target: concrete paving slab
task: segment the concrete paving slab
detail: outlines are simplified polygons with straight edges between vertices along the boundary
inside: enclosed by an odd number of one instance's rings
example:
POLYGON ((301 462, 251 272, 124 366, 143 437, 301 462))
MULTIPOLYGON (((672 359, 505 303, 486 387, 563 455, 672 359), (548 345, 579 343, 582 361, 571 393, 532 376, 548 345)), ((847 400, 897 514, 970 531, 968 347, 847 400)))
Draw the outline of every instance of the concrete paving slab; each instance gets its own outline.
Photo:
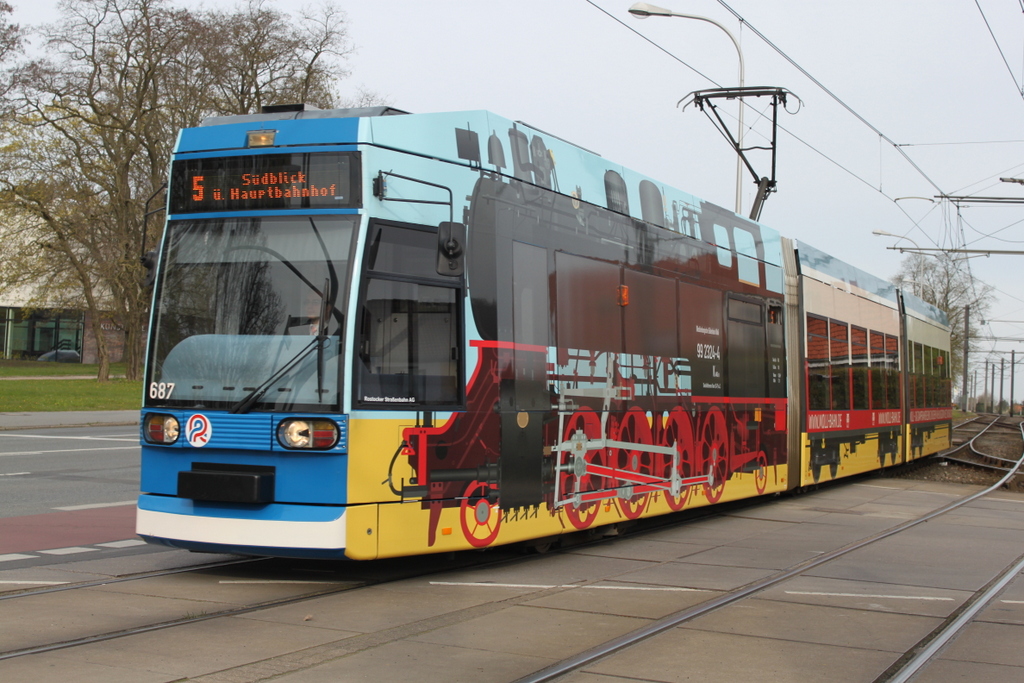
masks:
POLYGON ((1024 600, 1020 597, 1010 597, 1004 594, 991 604, 977 616, 977 620, 989 622, 1008 624, 1024 625, 1024 600))
POLYGON ((668 561, 690 556, 707 550, 712 546, 697 544, 672 542, 661 540, 650 540, 645 535, 637 537, 626 536, 621 539, 604 543, 573 548, 565 551, 570 554, 629 559, 635 559, 641 557, 647 560, 658 561, 668 561))
POLYGON ((15 650, 102 633, 119 631, 163 621, 183 618, 190 614, 200 614, 212 608, 209 602, 146 596, 134 596, 130 598, 110 592, 90 588, 25 597, 15 600, 0 602, 0 624, 18 624, 17 628, 0 628, 0 651, 15 650))
POLYGON ((889 652, 777 640, 680 628, 669 631, 605 660, 586 667, 583 671, 603 675, 620 676, 635 680, 677 683, 699 681, 703 683, 806 683, 813 681, 827 681, 831 683, 862 683, 873 680, 895 660, 895 655, 889 652))
POLYGON ((970 624, 941 654, 941 659, 969 662, 977 662, 1017 667, 1024 673, 1024 624, 1001 624, 976 621, 970 624))
POLYGON ((931 663, 918 679, 930 683, 1024 683, 1024 669, 1013 667, 979 663, 941 660, 931 663))
POLYGON ((4 593, 43 588, 49 585, 54 585, 101 580, 109 578, 108 574, 96 573, 91 574, 65 570, 63 564, 43 567, 30 567, 10 570, 0 571, 0 593, 4 593))
POLYGON ((52 654, 7 660, 0 663, 0 680, 11 682, 54 683, 168 683, 181 679, 172 674, 122 667, 116 664, 106 665, 57 658, 52 654))
POLYGON ((781 570, 815 557, 820 553, 786 547, 749 548, 732 546, 723 546, 685 557, 685 561, 689 563, 713 565, 731 567, 742 567, 781 570))
POLYGON ((155 545, 148 545, 141 551, 132 554, 81 560, 63 565, 60 568, 70 572, 99 573, 111 576, 122 576, 144 572, 165 570, 239 560, 241 556, 221 554, 201 554, 155 545))
POLYGON ((769 505, 753 506, 742 511, 734 516, 767 521, 789 523, 804 523, 816 520, 827 513, 813 507, 802 503, 798 504, 792 502, 788 504, 780 503, 769 505))
POLYGON ((53 653, 53 657, 60 661, 76 661, 138 671, 166 674, 180 678, 198 676, 301 650, 355 635, 307 626, 291 626, 244 619, 224 618, 198 622, 171 629, 139 634, 53 653))
POLYGON ((763 599, 856 609, 945 618, 971 596, 971 592, 931 588, 822 578, 802 575, 794 578, 781 585, 763 591, 758 595, 763 599))
POLYGON ((1020 554, 1020 534, 1012 530, 979 528, 947 525, 940 518, 906 531, 896 536, 880 541, 821 567, 810 570, 808 574, 814 576, 963 590, 977 590, 1020 554))
POLYGON ((865 537, 861 530, 853 526, 841 526, 811 522, 789 529, 785 529, 762 536, 743 539, 733 542, 730 546, 768 550, 782 547, 813 554, 823 554, 837 549, 865 537))
POLYGON ((952 525, 981 527, 986 528, 994 527, 1019 531, 1024 529, 1024 509, 1016 510, 999 509, 976 507, 973 503, 943 516, 943 522, 952 525))
POLYGON ((523 562, 458 570, 446 573, 445 581, 462 582, 478 582, 557 585, 566 584, 573 584, 625 574, 657 563, 639 559, 627 559, 603 557, 588 557, 584 563, 579 556, 571 554, 554 554, 540 563, 523 562))
POLYGON ((492 602, 535 593, 542 593, 542 589, 432 585, 425 578, 396 583, 346 592, 296 604, 271 608, 247 615, 246 618, 279 623, 312 625, 319 628, 343 630, 364 633, 371 633, 395 628, 427 619, 436 619, 440 616, 492 602), (304 621, 306 616, 313 617, 309 622, 304 621))
POLYGON ((558 679, 559 683, 615 683, 619 682, 626 683, 643 683, 643 679, 639 679, 634 677, 615 676, 604 674, 595 674, 587 672, 574 672, 558 679))
POLYGON ((551 664, 551 660, 528 655, 500 653, 461 646, 443 645, 410 641, 400 641, 338 659, 306 669, 274 678, 275 683, 347 683, 351 682, 410 683, 483 683, 491 681, 509 681, 517 679, 551 664))
POLYGON ((418 642, 469 648, 491 652, 530 656, 556 660, 597 645, 648 624, 649 620, 603 614, 589 614, 585 616, 575 612, 517 605, 492 614, 471 619, 414 636, 410 639, 418 642))
POLYGON ((680 562, 673 562, 650 567, 619 575, 615 577, 618 582, 646 585, 655 585, 676 586, 717 591, 729 590, 762 578, 775 572, 764 569, 728 567, 680 562))
POLYGON ((657 590, 653 587, 610 582, 596 585, 607 588, 579 588, 566 590, 523 603, 530 606, 550 608, 586 613, 615 615, 651 619, 658 619, 719 596, 719 592, 701 590, 685 591, 657 590))
POLYGON ((744 601, 695 619, 683 625, 683 629, 717 632, 860 649, 886 651, 901 654, 917 643, 943 621, 938 617, 926 617, 758 599, 744 601))
POLYGON ((755 537, 793 525, 789 522, 769 521, 747 517, 724 515, 705 519, 695 520, 690 523, 645 534, 644 538, 650 540, 687 543, 712 546, 723 545, 744 538, 755 537))
POLYGON ((261 578, 251 578, 247 575, 233 575, 221 569, 202 572, 194 572, 148 578, 143 580, 110 584, 90 590, 133 596, 144 596, 174 599, 185 599, 195 602, 207 603, 204 609, 210 611, 292 597, 298 595, 356 584, 352 582, 329 580, 310 580, 292 579, 284 582, 273 577, 261 578))

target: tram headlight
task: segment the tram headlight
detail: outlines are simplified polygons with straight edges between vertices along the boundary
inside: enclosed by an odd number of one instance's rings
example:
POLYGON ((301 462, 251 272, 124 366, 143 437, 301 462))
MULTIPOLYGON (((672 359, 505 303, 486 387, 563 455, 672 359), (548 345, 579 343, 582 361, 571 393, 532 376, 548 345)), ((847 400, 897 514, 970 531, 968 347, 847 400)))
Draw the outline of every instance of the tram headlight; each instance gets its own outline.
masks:
POLYGON ((173 416, 164 414, 152 413, 145 418, 144 437, 147 442, 161 444, 171 444, 177 441, 180 431, 180 426, 178 420, 173 416))
POLYGON ((320 419, 295 418, 282 421, 277 430, 278 439, 282 446, 289 449, 331 449, 338 443, 339 433, 338 427, 332 420, 320 419))

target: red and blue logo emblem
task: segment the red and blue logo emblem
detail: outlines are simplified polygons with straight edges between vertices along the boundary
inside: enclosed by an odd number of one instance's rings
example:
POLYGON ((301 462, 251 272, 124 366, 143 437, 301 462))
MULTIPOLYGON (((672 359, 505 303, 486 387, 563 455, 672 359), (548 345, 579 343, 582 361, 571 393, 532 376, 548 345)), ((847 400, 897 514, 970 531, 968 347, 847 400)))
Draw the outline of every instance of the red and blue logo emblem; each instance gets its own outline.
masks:
POLYGON ((207 445, 212 435, 212 427, 209 420, 205 415, 199 414, 195 414, 188 418, 186 425, 186 436, 190 445, 197 448, 207 445))

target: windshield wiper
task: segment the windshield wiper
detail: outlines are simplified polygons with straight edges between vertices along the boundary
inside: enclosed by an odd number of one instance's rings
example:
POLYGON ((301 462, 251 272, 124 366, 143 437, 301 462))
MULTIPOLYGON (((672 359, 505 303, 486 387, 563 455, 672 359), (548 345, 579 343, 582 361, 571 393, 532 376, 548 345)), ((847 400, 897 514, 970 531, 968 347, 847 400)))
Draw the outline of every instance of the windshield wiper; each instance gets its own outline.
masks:
POLYGON ((318 335, 294 357, 262 383, 230 408, 228 412, 232 414, 247 413, 266 393, 273 384, 309 355, 314 349, 320 349, 322 354, 322 346, 324 337, 318 335))

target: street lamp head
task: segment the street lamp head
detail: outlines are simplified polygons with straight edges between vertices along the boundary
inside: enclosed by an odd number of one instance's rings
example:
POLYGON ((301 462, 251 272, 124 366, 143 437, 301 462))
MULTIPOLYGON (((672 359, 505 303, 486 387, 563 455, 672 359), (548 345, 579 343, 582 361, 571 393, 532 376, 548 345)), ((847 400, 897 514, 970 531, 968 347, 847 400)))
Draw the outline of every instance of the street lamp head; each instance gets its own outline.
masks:
POLYGON ((645 2, 636 2, 628 10, 634 17, 643 19, 652 16, 672 16, 675 14, 670 10, 649 4, 645 2))

